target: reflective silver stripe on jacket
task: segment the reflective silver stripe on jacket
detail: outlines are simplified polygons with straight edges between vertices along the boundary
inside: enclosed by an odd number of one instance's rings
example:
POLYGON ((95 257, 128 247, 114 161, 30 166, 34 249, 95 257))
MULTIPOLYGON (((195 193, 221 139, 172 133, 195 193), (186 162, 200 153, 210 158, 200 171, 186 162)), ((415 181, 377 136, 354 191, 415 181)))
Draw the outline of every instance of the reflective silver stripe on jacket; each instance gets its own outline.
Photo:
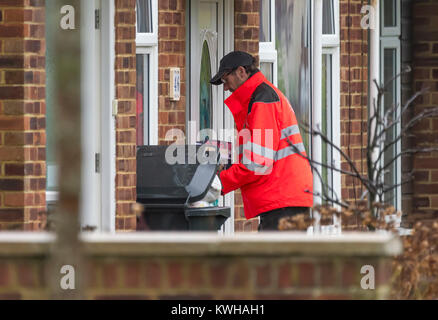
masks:
POLYGON ((272 168, 272 166, 267 166, 258 164, 248 159, 244 153, 242 159, 242 164, 249 170, 256 173, 260 173, 262 174, 266 172, 272 168))
POLYGON ((281 139, 283 139, 290 136, 295 134, 299 134, 300 133, 298 125, 292 125, 282 130, 281 139))
POLYGON ((306 151, 303 143, 297 143, 299 144, 294 144, 295 148, 294 148, 291 146, 289 146, 280 150, 278 150, 276 154, 275 161, 277 161, 287 157, 294 154, 301 153, 306 151))
POLYGON ((239 148, 239 152, 242 153, 246 150, 247 150, 256 154, 272 160, 276 159, 275 158, 275 154, 276 154, 275 150, 256 144, 252 142, 248 142, 245 144, 240 146, 239 148))

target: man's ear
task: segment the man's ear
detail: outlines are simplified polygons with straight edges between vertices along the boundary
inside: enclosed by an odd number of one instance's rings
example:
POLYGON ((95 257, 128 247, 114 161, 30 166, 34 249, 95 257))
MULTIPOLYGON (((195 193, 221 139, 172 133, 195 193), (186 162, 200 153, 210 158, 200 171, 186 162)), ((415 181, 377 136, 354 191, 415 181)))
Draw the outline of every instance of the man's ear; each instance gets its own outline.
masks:
POLYGON ((247 80, 249 76, 246 71, 246 70, 243 66, 239 66, 237 70, 238 77, 242 80, 246 81, 247 80))

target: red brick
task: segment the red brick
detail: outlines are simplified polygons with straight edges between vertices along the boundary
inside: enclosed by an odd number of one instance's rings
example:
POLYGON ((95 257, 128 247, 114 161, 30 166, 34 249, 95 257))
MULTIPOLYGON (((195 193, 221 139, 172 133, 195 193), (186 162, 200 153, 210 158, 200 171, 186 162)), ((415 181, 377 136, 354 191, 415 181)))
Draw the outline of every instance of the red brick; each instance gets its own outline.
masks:
POLYGON ((320 285, 323 287, 327 287, 334 286, 336 282, 336 277, 335 268, 333 264, 333 263, 328 262, 326 263, 322 263, 320 266, 320 285))
POLYGON ((5 263, 0 263, 0 287, 5 287, 9 285, 10 277, 9 269, 7 264, 5 263))
POLYGON ((18 176, 25 175, 25 168, 23 164, 21 163, 6 163, 5 166, 5 175, 8 176, 18 176))
POLYGON ((146 286, 149 287, 154 288, 158 288, 161 286, 162 278, 162 273, 160 264, 159 264, 155 262, 148 262, 145 267, 145 272, 146 286))
POLYGON ((194 262, 189 265, 188 276, 188 282, 191 287, 197 288, 203 285, 204 284, 203 263, 199 262, 194 262))
POLYGON ((106 288, 112 288, 116 286, 118 280, 117 269, 117 265, 115 264, 105 264, 102 268, 103 286, 106 288))
POLYGON ((169 262, 167 265, 167 274, 170 287, 174 288, 179 287, 181 286, 184 280, 183 278, 182 269, 182 264, 179 262, 169 262))
POLYGON ((17 266, 17 276, 19 285, 23 286, 24 287, 34 287, 37 285, 36 276, 36 271, 34 267, 30 264, 22 264, 17 266))
POLYGON ((0 37, 5 38, 13 38, 24 37, 25 35, 25 30, 24 25, 13 26, 9 26, 3 25, 1 26, 0 27, 0 37))
POLYGON ((346 262, 343 264, 342 273, 342 278, 341 276, 342 282, 342 287, 359 286, 359 281, 358 283, 357 278, 359 271, 355 263, 353 262, 346 262))
POLYGON ((315 268, 314 264, 310 263, 299 263, 298 267, 299 271, 299 283, 300 287, 310 287, 314 285, 315 283, 315 268))
POLYGON ((279 265, 278 274, 278 287, 281 288, 285 288, 290 287, 293 285, 291 271, 292 273, 292 265, 289 263, 285 263, 280 266, 279 265))
POLYGON ((256 284, 257 286, 262 288, 270 286, 271 282, 271 278, 272 270, 270 265, 266 263, 266 265, 256 267, 256 284))
POLYGON ((140 265, 137 263, 130 263, 126 265, 125 266, 124 270, 125 276, 125 286, 130 287, 138 287, 140 284, 140 265))
POLYGON ((242 288, 247 286, 249 282, 249 271, 248 266, 242 263, 235 265, 234 270, 233 268, 232 282, 232 286, 235 288, 242 288))
POLYGON ((18 191, 23 190, 24 186, 24 181, 20 179, 0 179, 0 190, 5 191, 18 191))
POLYGON ((227 281, 228 267, 228 265, 224 263, 214 263, 214 264, 210 266, 210 279, 211 283, 214 288, 221 288, 225 286, 227 281))

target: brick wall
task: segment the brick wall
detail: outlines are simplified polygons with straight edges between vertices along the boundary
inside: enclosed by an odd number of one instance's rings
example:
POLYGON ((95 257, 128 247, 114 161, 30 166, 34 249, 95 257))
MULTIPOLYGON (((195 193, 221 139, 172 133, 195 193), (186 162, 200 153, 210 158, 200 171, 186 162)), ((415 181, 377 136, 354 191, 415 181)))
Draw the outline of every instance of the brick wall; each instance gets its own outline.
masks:
MULTIPOLYGON (((223 299, 238 300, 257 299, 384 299, 389 298, 392 256, 400 253, 401 246, 398 239, 385 235, 363 235, 363 240, 359 240, 358 235, 351 237, 346 236, 337 243, 296 234, 271 234, 269 238, 248 234, 236 239, 229 238, 222 241, 214 235, 172 234, 168 235, 176 242, 163 242, 158 235, 138 233, 130 236, 130 241, 120 240, 120 234, 115 237, 101 238, 90 235, 91 241, 82 243, 86 253, 86 264, 83 269, 76 268, 75 274, 83 274, 86 279, 85 299, 223 299), (363 275, 360 268, 365 265, 373 266, 375 273, 375 290, 363 290, 360 285, 363 275)), ((46 257, 48 243, 40 239, 32 244, 17 242, 10 238, 7 243, 0 239, 0 299, 46 299, 50 297, 47 287, 47 277, 61 278, 64 274, 50 274, 43 272, 48 267, 46 257), (11 256, 11 246, 16 250, 11 256)))
POLYGON ((159 144, 165 144, 165 136, 167 131, 171 129, 179 129, 185 132, 186 118, 186 45, 186 34, 185 18, 186 11, 185 6, 187 1, 183 0, 163 0, 159 2, 159 84, 158 88, 159 100, 159 144), (181 97, 179 101, 171 101, 169 96, 170 92, 169 83, 171 67, 178 67, 181 71, 181 85, 180 89, 181 97))
POLYGON ((115 66, 116 98, 119 102, 118 107, 118 114, 116 118, 116 229, 120 231, 131 231, 136 230, 136 217, 132 210, 132 205, 136 200, 136 84, 136 47, 135 43, 136 33, 135 27, 136 19, 135 10, 136 0, 115 0, 115 4, 116 56, 115 66))
MULTIPOLYGON (((366 174, 367 109, 368 89, 368 36, 367 31, 361 28, 360 23, 362 16, 360 12, 362 5, 368 4, 368 1, 360 0, 340 0, 340 13, 341 67, 340 71, 341 81, 340 105, 341 115, 341 145, 342 149, 354 162, 359 171, 366 174)), ((353 201, 360 198, 362 191, 359 181, 342 174, 342 200, 353 201)), ((349 171, 352 170, 344 159, 341 164, 342 168, 349 171)))
MULTIPOLYGON (((259 55, 259 26, 260 22, 259 11, 260 1, 256 0, 234 0, 234 49, 250 53, 258 59, 259 55)), ((246 231, 256 231, 258 226, 258 218, 249 220, 245 219, 243 204, 240 189, 235 192, 235 232, 246 231)))
MULTIPOLYGON (((401 50, 402 70, 409 66, 412 67, 412 41, 412 27, 413 23, 412 16, 412 0, 402 0, 401 16, 401 25, 402 29, 401 38, 401 50)), ((402 222, 404 226, 409 227, 408 218, 408 214, 413 211, 413 184, 412 181, 402 186, 402 214, 403 212, 402 222)), ((402 76, 401 81, 401 96, 402 104, 405 104, 413 94, 413 87, 412 83, 413 77, 411 72, 402 76)), ((413 170, 413 156, 407 155, 402 158, 402 179, 405 180, 407 175, 413 170)), ((407 136, 402 139, 402 150, 405 150, 414 147, 413 141, 412 137, 407 136)), ((405 115, 402 119, 402 126, 406 126, 408 122, 412 117, 413 112, 412 108, 404 113, 405 115)))
MULTIPOLYGON (((434 0, 413 1, 413 89, 415 93, 423 88, 429 88, 429 92, 417 99, 414 105, 414 114, 418 114, 427 108, 438 107, 438 2, 434 0)), ((417 219, 428 220, 438 217, 438 152, 430 154, 419 154, 414 156, 413 165, 415 172, 415 179, 413 187, 414 196, 413 201, 413 211, 409 216, 409 221, 411 222, 417 219)), ((438 117, 425 119, 411 131, 415 135, 413 142, 416 147, 438 147, 438 117)))
POLYGON ((46 141, 45 126, 45 12, 43 0, 26 1, 22 0, 6 0, 0 2, 0 230, 15 228, 29 230, 36 230, 40 228, 45 219, 45 198, 46 180, 45 147, 46 141))

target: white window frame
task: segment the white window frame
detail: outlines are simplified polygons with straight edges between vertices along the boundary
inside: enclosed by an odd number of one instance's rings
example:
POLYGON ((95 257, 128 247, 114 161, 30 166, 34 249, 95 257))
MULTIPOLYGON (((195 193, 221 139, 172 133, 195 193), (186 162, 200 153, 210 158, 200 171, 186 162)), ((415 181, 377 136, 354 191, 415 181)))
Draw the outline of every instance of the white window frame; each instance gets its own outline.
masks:
POLYGON ((136 54, 148 54, 149 56, 149 117, 145 118, 144 128, 148 128, 148 132, 144 132, 145 144, 148 137, 148 145, 158 145, 158 78, 158 0, 151 0, 152 22, 152 33, 137 33, 137 21, 136 24, 136 54))
MULTIPOLYGON (((322 55, 331 55, 332 59, 331 60, 332 63, 331 68, 331 95, 332 117, 331 121, 332 129, 332 141, 336 146, 340 146, 341 141, 340 136, 341 136, 340 123, 340 47, 338 46, 336 47, 323 47, 322 51, 322 55)), ((333 170, 333 185, 331 186, 338 197, 341 198, 341 174, 339 171, 333 170)), ((340 169, 341 165, 341 158, 340 153, 333 149, 332 151, 332 155, 334 167, 340 169)))
MULTIPOLYGON (((401 0, 396 0, 396 22, 398 24, 394 27, 384 27, 384 4, 381 2, 380 15, 381 17, 380 22, 381 26, 380 45, 380 77, 382 84, 385 79, 384 76, 384 53, 385 49, 395 49, 396 53, 396 74, 400 74, 401 70, 401 43, 400 39, 401 31, 401 0)), ((395 161, 396 179, 395 184, 399 185, 396 190, 396 195, 397 199, 392 203, 397 210, 401 210, 402 204, 401 175, 402 177, 401 162, 401 157, 400 157, 395 161)), ((396 91, 396 103, 400 105, 401 101, 401 77, 397 77, 395 81, 396 91)), ((401 140, 395 145, 397 155, 401 151, 401 140)), ((399 122, 396 126, 395 135, 400 134, 401 129, 401 125, 399 122)), ((398 117, 400 111, 398 107, 394 116, 398 117)), ((384 159, 383 157, 380 165, 384 166, 384 159)), ((382 105, 384 105, 384 97, 382 97, 382 105)))
MULTIPOLYGON (((340 34, 339 0, 333 0, 334 16, 334 22, 335 34, 322 34, 321 38, 322 46, 322 54, 320 58, 322 60, 323 55, 327 54, 332 56, 332 70, 331 74, 332 96, 331 94, 332 102, 332 142, 339 147, 341 142, 340 135, 341 137, 340 114, 340 34)), ((333 170, 333 183, 332 187, 335 194, 341 199, 341 174, 338 170, 333 170)), ((340 153, 335 150, 332 150, 332 155, 335 168, 341 168, 341 158, 340 153)), ((320 112, 322 115, 322 110, 313 110, 313 112, 320 112)), ((312 150, 316 151, 315 146, 312 150)), ((322 83, 322 79, 320 79, 320 83, 322 83)))
POLYGON ((158 44, 158 0, 151 0, 152 22, 152 32, 150 33, 141 33, 137 32, 137 19, 136 22, 136 45, 139 46, 154 46, 158 44))
POLYGON ((274 85, 277 86, 277 53, 275 39, 275 0, 270 0, 270 20, 271 42, 259 42, 259 51, 260 63, 272 63, 273 65, 272 76, 274 85))
POLYGON ((399 0, 395 0, 396 4, 396 26, 394 27, 384 27, 384 17, 385 19, 384 12, 384 0, 381 0, 380 12, 381 22, 380 20, 381 26, 381 36, 383 37, 392 36, 396 37, 400 36, 401 32, 401 1, 399 0))
POLYGON ((322 34, 322 44, 323 48, 326 47, 339 47, 340 45, 340 25, 339 20, 340 22, 339 9, 339 0, 333 0, 334 18, 334 23, 335 33, 333 34, 322 34))

